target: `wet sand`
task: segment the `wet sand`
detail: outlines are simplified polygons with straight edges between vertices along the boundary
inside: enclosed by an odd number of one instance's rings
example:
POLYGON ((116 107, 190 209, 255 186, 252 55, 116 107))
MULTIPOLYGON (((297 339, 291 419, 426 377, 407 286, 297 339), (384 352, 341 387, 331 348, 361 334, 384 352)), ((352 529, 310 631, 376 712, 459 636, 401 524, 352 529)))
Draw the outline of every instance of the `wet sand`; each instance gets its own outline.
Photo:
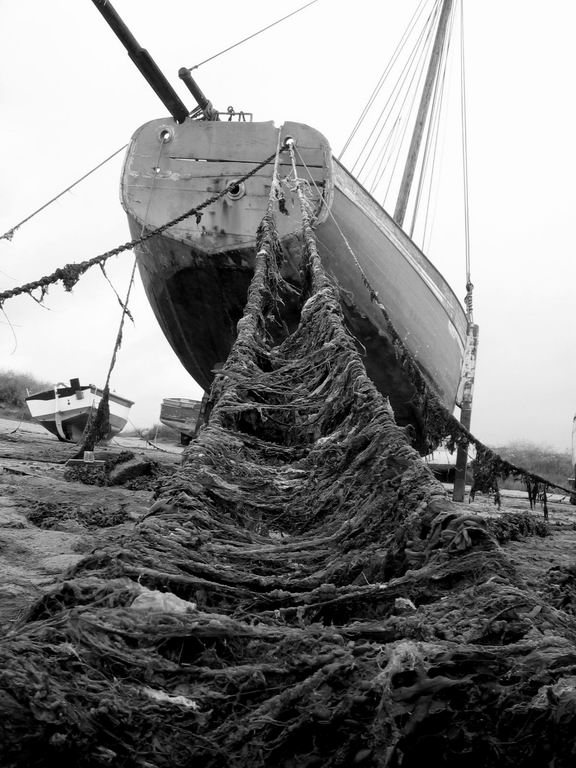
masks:
MULTIPOLYGON (((0 419, 0 633, 9 628, 30 602, 42 592, 43 588, 59 578, 86 553, 94 549, 105 537, 120 535, 128 530, 151 503, 152 491, 132 490, 117 486, 103 487, 68 481, 64 478, 66 460, 72 457, 78 448, 73 444, 60 442, 41 427, 32 423, 0 419), (125 519, 120 525, 102 526, 97 522, 114 520, 114 516, 125 519)), ((118 437, 96 452, 104 458, 127 450, 163 465, 174 466, 179 464, 182 450, 178 445, 167 443, 156 450, 139 438, 118 437)))
MULTIPOLYGON (((118 486, 100 487, 66 480, 64 462, 76 452, 76 445, 60 442, 37 424, 0 419, 0 634, 11 626, 26 607, 47 586, 63 576, 68 569, 105 540, 125 534, 152 503, 152 490, 131 490, 118 486), (124 521, 112 526, 115 516, 124 521)), ((549 522, 551 535, 545 538, 534 536, 508 543, 504 545, 525 580, 537 591, 548 570, 576 562, 576 509, 564 497, 553 496, 549 502, 549 522)), ((141 439, 119 436, 96 452, 104 458, 127 450, 171 468, 179 465, 182 449, 177 443, 163 443, 154 448, 141 439)), ((479 496, 465 507, 472 513, 494 518, 506 512, 530 512, 525 492, 503 492, 502 508, 499 512, 491 499, 479 496)), ((541 506, 530 513, 540 520, 544 517, 541 506)))

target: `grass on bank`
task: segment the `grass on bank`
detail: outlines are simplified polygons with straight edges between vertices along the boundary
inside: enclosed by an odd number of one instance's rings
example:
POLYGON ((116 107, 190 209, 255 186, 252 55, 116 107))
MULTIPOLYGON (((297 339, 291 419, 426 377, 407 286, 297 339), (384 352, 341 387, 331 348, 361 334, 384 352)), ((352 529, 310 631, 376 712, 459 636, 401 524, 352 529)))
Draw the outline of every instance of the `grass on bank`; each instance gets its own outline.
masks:
POLYGON ((29 373, 23 373, 10 370, 0 370, 0 412, 4 417, 22 420, 29 420, 30 416, 24 400, 28 395, 53 387, 52 383, 40 379, 29 373))
MULTIPOLYGON (((493 448, 501 457, 518 466, 528 470, 564 487, 570 487, 569 478, 574 478, 574 469, 572 465, 572 458, 569 451, 559 452, 547 446, 543 446, 527 441, 518 441, 493 448)), ((526 490, 523 483, 510 479, 501 485, 505 489, 526 490)))

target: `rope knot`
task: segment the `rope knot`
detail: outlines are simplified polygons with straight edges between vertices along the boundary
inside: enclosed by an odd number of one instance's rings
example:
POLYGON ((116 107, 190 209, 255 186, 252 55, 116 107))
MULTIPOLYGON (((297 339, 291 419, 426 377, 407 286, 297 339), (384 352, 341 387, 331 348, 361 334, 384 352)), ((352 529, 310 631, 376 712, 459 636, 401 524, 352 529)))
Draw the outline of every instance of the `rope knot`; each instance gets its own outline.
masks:
POLYGON ((70 292, 79 280, 84 270, 82 265, 68 264, 61 269, 61 280, 64 287, 67 292, 70 292))

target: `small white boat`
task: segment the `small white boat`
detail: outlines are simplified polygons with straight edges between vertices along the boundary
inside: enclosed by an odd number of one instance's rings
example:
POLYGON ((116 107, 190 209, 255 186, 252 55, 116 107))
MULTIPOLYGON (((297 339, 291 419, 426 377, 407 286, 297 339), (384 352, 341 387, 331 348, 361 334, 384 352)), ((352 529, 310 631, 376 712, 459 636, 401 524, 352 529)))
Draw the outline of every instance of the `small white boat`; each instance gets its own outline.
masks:
POLYGON ((201 409, 201 402, 195 400, 183 398, 166 398, 162 401, 160 413, 160 422, 166 426, 180 432, 181 438, 181 443, 184 445, 188 444, 195 433, 198 419, 201 409))
MULTIPOLYGON (((92 384, 80 385, 79 379, 73 378, 68 385, 60 382, 50 389, 26 397, 26 404, 33 420, 37 422, 62 441, 80 441, 91 413, 95 413, 103 396, 103 390, 92 384)), ((109 396, 110 428, 106 439, 109 439, 120 432, 127 423, 129 412, 134 402, 110 392, 109 396)))

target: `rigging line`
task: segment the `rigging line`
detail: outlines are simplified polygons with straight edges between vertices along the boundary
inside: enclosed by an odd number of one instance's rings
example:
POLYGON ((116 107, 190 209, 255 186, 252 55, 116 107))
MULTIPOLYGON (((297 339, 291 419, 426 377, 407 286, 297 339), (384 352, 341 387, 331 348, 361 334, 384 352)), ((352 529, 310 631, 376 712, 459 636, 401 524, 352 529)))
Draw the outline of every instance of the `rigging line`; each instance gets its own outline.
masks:
POLYGON ((373 90, 364 108, 344 146, 338 156, 339 161, 350 144, 383 85, 385 80, 405 45, 406 41, 423 10, 426 0, 421 0, 420 4, 417 8, 409 22, 396 48, 386 66, 377 84, 373 90))
MULTIPOLYGON (((418 64, 420 71, 415 69, 411 79, 411 82, 405 95, 402 105, 403 109, 411 88, 412 90, 412 98, 408 113, 408 117, 405 122, 401 133, 399 139, 398 147, 400 148, 405 142, 409 123, 412 115, 416 112, 417 117, 416 101, 419 88, 425 78, 425 65, 424 54, 429 53, 433 45, 433 33, 434 21, 432 21, 429 28, 426 42, 427 50, 423 48, 420 55, 420 60, 418 64), (413 88, 412 85, 417 74, 418 80, 417 87, 413 88)), ((383 204, 388 197, 393 182, 395 178, 396 169, 400 160, 400 150, 395 155, 394 162, 390 173, 383 204)), ((389 160, 383 170, 382 177, 387 169, 389 160)), ((438 16, 439 5, 438 3, 435 10, 438 16)))
POLYGON ((11 240, 18 229, 24 224, 80 183, 126 148, 129 144, 125 144, 77 180, 72 184, 44 204, 2 235, 0 236, 0 240, 4 239, 11 240))
POLYGON ((369 144, 371 142, 371 146, 363 163, 357 173, 358 177, 362 173, 374 150, 375 146, 379 139, 401 94, 411 70, 417 57, 420 56, 420 62, 416 66, 410 78, 410 84, 407 88, 402 101, 401 108, 404 106, 416 73, 419 66, 423 66, 422 61, 424 53, 424 48, 418 54, 419 48, 423 45, 430 44, 430 29, 429 27, 432 15, 430 14, 420 34, 400 75, 400 79, 393 89, 382 109, 379 116, 374 125, 360 152, 357 160, 351 170, 354 174, 356 167, 369 144), (393 96, 394 97, 387 116, 384 121, 375 139, 373 139, 374 134, 387 109, 393 96), (424 43, 426 30, 428 27, 428 43, 424 43))
MULTIPOLYGON (((398 77, 375 122, 370 133, 366 139, 351 169, 353 174, 380 123, 387 110, 388 113, 378 135, 380 136, 390 118, 410 72, 419 47, 422 43, 426 27, 430 22, 430 15, 429 15, 403 66, 398 77)), ((365 165, 374 149, 377 138, 373 143, 363 164, 365 165)), ((363 166, 359 172, 361 174, 363 166)))
POLYGON ((319 1, 317 0, 312 0, 310 2, 263 28, 259 30, 247 37, 228 47, 197 64, 189 68, 188 68, 190 72, 209 62, 223 54, 256 37, 256 36, 295 15, 301 11, 319 1))
POLYGON ((12 332, 14 342, 14 346, 12 350, 9 354, 12 355, 17 351, 18 345, 18 341, 17 336, 12 323, 9 318, 4 309, 0 305, 0 310, 1 310, 12 332))
MULTIPOLYGON (((98 264, 101 270, 104 277, 109 284, 118 301, 119 305, 122 307, 124 307, 122 300, 109 277, 103 264, 98 264)), ((130 319, 134 322, 132 315, 128 312, 130 319)))
MULTIPOLYGON (((429 32, 427 41, 423 40, 426 26, 422 31, 411 55, 410 67, 414 66, 409 83, 405 84, 408 74, 407 70, 393 103, 388 116, 373 144, 372 153, 383 132, 386 123, 392 114, 392 110, 395 106, 401 92, 401 88, 405 88, 401 104, 398 105, 398 122, 404 110, 408 97, 412 92, 412 99, 408 113, 408 118, 402 124, 401 130, 397 131, 395 139, 387 158, 384 153, 374 176, 373 190, 379 184, 388 166, 392 152, 393 147, 400 147, 404 141, 410 120, 410 116, 414 110, 416 98, 417 88, 413 85, 416 79, 421 82, 424 75, 424 69, 425 57, 432 45, 432 40, 429 32), (418 54, 417 48, 423 46, 418 54), (415 62, 417 53, 420 58, 415 62), (377 180, 375 174, 379 174, 377 180)), ((399 156, 396 152, 395 161, 387 188, 386 197, 387 197, 399 156)), ((430 16, 427 23, 430 23, 430 16)))
POLYGON ((411 239, 414 239, 414 232, 427 177, 433 171, 436 145, 438 121, 442 102, 446 57, 446 50, 443 48, 436 78, 433 85, 433 93, 431 105, 425 128, 425 138, 423 150, 419 163, 418 182, 412 212, 412 216, 408 233, 411 239), (432 151, 432 163, 429 162, 432 151))
POLYGON ((374 171, 373 181, 368 191, 373 194, 378 182, 380 181, 382 169, 387 164, 389 155, 395 143, 399 132, 398 127, 401 121, 400 114, 396 119, 396 120, 384 142, 382 149, 378 158, 377 159, 377 166, 374 171))
POLYGON ((464 209, 465 243, 466 265, 466 278, 467 284, 471 284, 470 247, 469 204, 468 170, 467 131, 466 85, 465 68, 464 43, 464 5, 462 1, 460 4, 460 17, 461 35, 460 46, 461 100, 462 142, 463 163, 464 209))
MULTIPOLYGON (((439 185, 439 175, 435 171, 438 161, 438 151, 441 133, 443 137, 441 145, 441 155, 443 155, 445 137, 442 122, 446 123, 446 116, 442 108, 442 104, 449 100, 450 92, 450 80, 447 76, 449 56, 454 24, 455 14, 453 14, 450 21, 450 30, 448 36, 448 43, 442 65, 441 81, 439 102, 434 115, 435 124, 434 128, 435 132, 433 144, 432 161, 430 169, 426 208, 422 236, 422 248, 427 249, 430 243, 437 205, 437 193, 439 185), (432 200, 434 196, 434 207, 430 218, 432 200), (445 97, 446 82, 448 82, 448 90, 445 97)), ((443 165, 440 160, 440 174, 443 165)))
POLYGON ((386 159, 381 173, 375 186, 374 187, 374 191, 378 187, 383 179, 388 167, 391 157, 395 158, 392 170, 390 174, 387 186, 384 194, 381 198, 383 208, 389 195, 391 186, 394 179, 394 174, 399 158, 399 151, 406 134, 406 124, 402 129, 397 131, 394 142, 386 159))
POLYGON ((413 16, 398 45, 387 65, 377 85, 374 89, 368 101, 344 147, 341 151, 337 159, 341 158, 349 145, 381 90, 387 77, 388 77, 401 52, 406 46, 407 40, 418 20, 416 13, 420 16, 424 8, 425 0, 422 0, 421 4, 413 16))
POLYGON ((445 88, 447 64, 449 56, 451 34, 454 18, 452 13, 450 20, 450 28, 447 38, 448 42, 442 51, 440 65, 434 85, 434 89, 430 114, 426 128, 426 139, 421 163, 421 167, 409 234, 412 239, 416 224, 420 203, 425 186, 426 177, 429 171, 430 185, 428 191, 426 214, 428 213, 428 204, 430 200, 431 188, 436 162, 436 154, 439 131, 439 127, 445 88))
MULTIPOLYGON (((439 10, 439 0, 435 0, 413 46, 396 83, 387 100, 374 127, 374 131, 387 109, 389 113, 385 118, 377 136, 372 143, 372 147, 369 151, 369 157, 373 153, 388 123, 392 118, 395 108, 401 117, 411 91, 414 87, 415 79, 421 80, 423 76, 424 64, 424 58, 432 46, 431 32, 434 26, 439 10)), ((415 103, 415 96, 413 95, 412 104, 408 113, 408 120, 415 103)), ((402 142, 407 128, 406 121, 402 130, 402 142)), ((387 160, 385 167, 389 164, 387 160)))
MULTIPOLYGON (((117 353, 121 345, 124 322, 127 314, 134 323, 131 313, 128 308, 129 301, 134 282, 135 273, 137 265, 137 258, 135 254, 128 287, 125 299, 122 305, 122 312, 114 348, 106 380, 104 388, 104 391, 108 391, 111 375, 116 361, 117 353)), ((145 231, 155 185, 159 174, 156 172, 153 178, 147 205, 142 224, 140 236, 142 237, 145 231)), ((158 171, 162 152, 167 139, 163 138, 160 144, 157 160, 154 169, 158 171)), ((99 265, 103 268, 102 264, 99 265)))
POLYGON ((440 174, 435 172, 436 166, 443 167, 443 161, 446 137, 444 127, 440 116, 436 127, 437 133, 434 145, 434 155, 430 175, 428 190, 428 195, 422 233, 422 243, 421 247, 424 252, 429 251, 438 203, 438 190, 440 182, 440 174), (439 153, 439 161, 437 159, 439 153))
MULTIPOLYGON (((418 74, 418 81, 417 86, 413 89, 411 102, 407 120, 406 120, 402 134, 402 145, 405 145, 407 132, 409 123, 414 118, 411 124, 413 134, 419 111, 419 104, 417 107, 417 95, 422 95, 426 79, 426 62, 421 56, 421 61, 419 62, 420 70, 418 74)), ((437 20, 440 14, 440 9, 442 0, 438 0, 434 10, 434 16, 428 28, 427 37, 425 44, 426 48, 425 51, 427 60, 429 63, 434 44, 435 29, 437 20)), ((400 158, 400 152, 398 152, 395 158, 388 185, 386 195, 388 197, 392 183, 395 178, 396 171, 400 158)), ((408 139, 408 146, 406 152, 406 163, 408 157, 411 141, 408 139)), ((402 174, 399 181, 401 185, 402 174)))
MULTIPOLYGON (((143 430, 141 430, 128 418, 128 423, 132 426, 138 437, 158 451, 167 453, 171 455, 181 455, 181 452, 177 451, 171 451, 160 447, 154 442, 149 439, 144 435, 143 430)), ((111 442, 124 448, 130 447, 118 442, 116 435, 111 442)))

